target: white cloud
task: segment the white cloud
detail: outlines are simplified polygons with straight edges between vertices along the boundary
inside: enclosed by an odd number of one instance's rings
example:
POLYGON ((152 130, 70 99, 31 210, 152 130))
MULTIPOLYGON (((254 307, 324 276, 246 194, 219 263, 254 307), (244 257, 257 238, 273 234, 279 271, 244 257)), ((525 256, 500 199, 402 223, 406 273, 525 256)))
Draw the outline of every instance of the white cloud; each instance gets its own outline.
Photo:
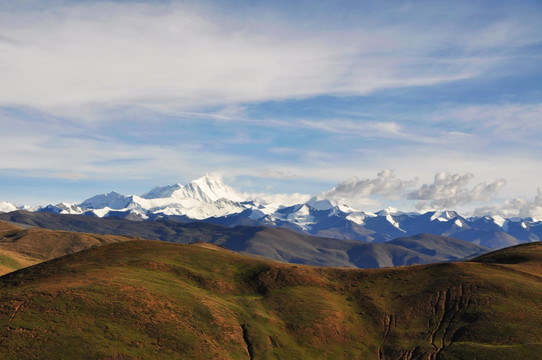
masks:
POLYGON ((471 106, 455 109, 438 116, 442 121, 450 121, 450 119, 468 124, 472 127, 472 132, 478 132, 487 134, 488 129, 499 139, 509 139, 520 140, 526 137, 537 136, 542 136, 542 104, 537 103, 535 104, 517 104, 495 105, 485 105, 471 106))
POLYGON ((173 178, 181 175, 189 178, 196 177, 212 169, 219 171, 224 167, 231 167, 235 164, 242 164, 247 161, 242 157, 229 154, 222 154, 199 148, 195 145, 183 144, 168 146, 119 142, 114 139, 55 136, 47 136, 38 134, 16 135, 0 135, 0 142, 5 149, 0 155, 1 170, 32 177, 75 179, 87 178, 92 179, 148 179, 173 178))
MULTIPOLYGON (((0 104, 7 106, 27 106, 51 112, 73 115, 96 108, 123 106, 146 107, 155 111, 173 111, 211 104, 227 104, 327 94, 365 94, 385 88, 435 84, 475 76, 488 70, 488 63, 466 56, 460 60, 437 61, 432 54, 442 45, 442 37, 450 37, 447 32, 427 34, 426 29, 417 28, 406 22, 392 26, 376 23, 362 27, 328 31, 307 19, 291 19, 284 15, 276 14, 260 23, 222 17, 208 9, 172 4, 156 6, 137 3, 117 3, 97 2, 46 9, 6 12, 0 15, 0 32, 7 41, 0 41, 0 76, 4 85, 0 88, 0 104)), ((390 122, 381 130, 396 131, 390 122)), ((498 37, 493 49, 504 44, 498 37)), ((514 31, 505 40, 518 35, 514 31)))
POLYGON ((361 204, 367 204, 370 197, 379 195, 388 198, 396 198, 406 189, 415 186, 417 179, 407 180, 406 181, 396 178, 394 170, 386 169, 378 173, 376 178, 369 178, 361 179, 354 177, 340 183, 330 190, 319 195, 319 197, 354 206, 361 204))
MULTIPOLYGON (((298 124, 290 122, 290 126, 298 126, 316 129, 332 133, 347 134, 366 137, 371 136, 394 137, 404 137, 405 135, 401 133, 401 127, 398 123, 394 122, 357 121, 343 119, 309 120, 305 119, 300 121, 298 124)), ((288 126, 287 122, 285 125, 288 126)))
POLYGON ((474 210, 474 215, 481 216, 489 214, 490 215, 499 215, 505 217, 531 217, 537 219, 542 219, 542 187, 539 187, 533 200, 528 200, 524 197, 517 197, 513 199, 508 199, 503 202, 504 203, 481 207, 474 210))
POLYGON ((492 200, 506 183, 506 180, 500 179, 488 184, 486 183, 480 183, 476 185, 471 189, 466 188, 468 184, 474 175, 470 173, 461 173, 451 174, 440 172, 435 175, 433 184, 425 184, 416 190, 407 194, 406 197, 409 200, 422 200, 415 207, 420 210, 429 208, 448 209, 460 205, 468 204, 473 202, 486 201, 492 200))
POLYGON ((349 135, 364 138, 375 138, 399 140, 403 141, 427 144, 437 145, 456 143, 458 138, 464 138, 465 134, 454 132, 439 131, 432 134, 426 128, 423 134, 406 121, 399 123, 396 121, 374 121, 343 119, 333 118, 335 119, 317 120, 308 120, 306 119, 286 121, 273 121, 281 126, 314 129, 333 134, 349 135))

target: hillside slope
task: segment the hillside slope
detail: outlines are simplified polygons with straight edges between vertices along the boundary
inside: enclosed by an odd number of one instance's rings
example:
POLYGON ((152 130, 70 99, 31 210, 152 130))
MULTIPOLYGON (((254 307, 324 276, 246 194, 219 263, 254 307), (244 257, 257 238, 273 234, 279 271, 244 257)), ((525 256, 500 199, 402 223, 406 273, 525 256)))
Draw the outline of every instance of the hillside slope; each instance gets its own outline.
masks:
POLYGON ((249 258, 209 244, 182 245, 150 241, 133 241, 110 244, 86 250, 11 273, 0 278, 0 351, 6 359, 34 358, 49 359, 172 359, 467 359, 502 359, 535 358, 542 353, 542 244, 534 243, 507 249, 463 263, 450 263, 375 270, 327 268, 292 265, 249 258))
POLYGON ((96 246, 115 242, 132 240, 136 239, 133 237, 120 236, 112 235, 101 235, 63 231, 54 231, 37 227, 25 229, 5 222, 0 221, 0 275, 38 263, 43 261, 52 259, 96 246))

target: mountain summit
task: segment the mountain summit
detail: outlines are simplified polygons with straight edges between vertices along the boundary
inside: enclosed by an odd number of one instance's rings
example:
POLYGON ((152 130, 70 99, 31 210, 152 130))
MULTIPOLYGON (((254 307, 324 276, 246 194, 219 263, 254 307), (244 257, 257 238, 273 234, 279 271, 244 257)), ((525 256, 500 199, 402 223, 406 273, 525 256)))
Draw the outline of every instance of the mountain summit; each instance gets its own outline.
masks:
POLYGON ((129 217, 133 219, 144 220, 161 216, 181 216, 191 219, 205 219, 211 217, 218 217, 240 212, 246 209, 239 204, 242 199, 241 195, 217 178, 206 175, 185 186, 178 184, 155 188, 141 196, 124 196, 114 192, 93 197, 84 201, 79 206, 84 214, 102 217, 109 216, 129 217))
POLYGON ((162 187, 156 187, 140 197, 147 199, 173 198, 178 199, 192 199, 208 203, 217 201, 223 199, 238 202, 243 201, 243 197, 232 188, 223 183, 221 179, 211 176, 206 174, 206 175, 193 181, 185 186, 178 184, 162 187))

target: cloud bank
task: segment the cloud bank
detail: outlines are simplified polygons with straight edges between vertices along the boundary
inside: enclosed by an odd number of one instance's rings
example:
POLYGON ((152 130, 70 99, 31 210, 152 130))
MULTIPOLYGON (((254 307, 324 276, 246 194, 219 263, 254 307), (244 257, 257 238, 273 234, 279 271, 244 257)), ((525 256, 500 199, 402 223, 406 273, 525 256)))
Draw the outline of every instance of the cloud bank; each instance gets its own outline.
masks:
POLYGON ((457 205, 463 205, 475 202, 492 200, 506 183, 506 180, 500 179, 488 184, 483 182, 476 185, 471 189, 467 189, 467 185, 474 175, 470 173, 464 173, 448 174, 444 172, 440 172, 435 175, 433 184, 425 184, 416 190, 406 194, 406 199, 411 200, 422 200, 415 207, 420 210, 427 208, 445 209, 452 208, 457 205))
POLYGON ((509 199, 500 204, 491 205, 477 208, 474 212, 474 215, 478 216, 491 215, 499 215, 505 217, 531 217, 537 219, 542 219, 542 187, 537 189, 537 193, 533 200, 528 200, 524 197, 518 197, 513 199, 509 199))
POLYGON ((404 181, 397 178, 396 177, 393 169, 385 169, 378 173, 376 178, 370 179, 361 179, 354 177, 340 183, 331 190, 322 194, 326 198, 334 199, 341 198, 345 199, 353 197, 367 197, 373 195, 382 195, 388 197, 392 197, 398 195, 405 189, 414 186, 418 180, 416 179, 404 181))
POLYGON ((421 185, 418 189, 412 190, 418 183, 418 179, 403 180, 396 177, 394 170, 386 169, 378 173, 377 177, 361 179, 354 177, 340 183, 329 191, 319 194, 317 198, 323 198, 353 206, 373 205, 380 202, 375 199, 379 197, 396 200, 410 200, 417 201, 415 206, 417 210, 450 209, 456 206, 489 201, 495 198, 499 192, 506 184, 506 180, 500 179, 490 183, 481 182, 468 189, 468 184, 475 176, 470 173, 460 173, 450 174, 443 172, 435 174, 433 183, 421 185))

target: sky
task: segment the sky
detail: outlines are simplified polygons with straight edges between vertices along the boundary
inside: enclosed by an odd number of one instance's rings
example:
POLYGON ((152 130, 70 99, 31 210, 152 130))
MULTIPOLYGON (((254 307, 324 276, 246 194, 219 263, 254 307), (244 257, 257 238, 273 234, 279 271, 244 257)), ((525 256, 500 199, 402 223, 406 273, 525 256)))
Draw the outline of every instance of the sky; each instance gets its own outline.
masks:
POLYGON ((114 190, 124 194, 141 194, 158 185, 185 184, 207 173, 220 175, 228 185, 244 192, 319 195, 371 212, 391 205, 405 211, 452 208, 468 213, 542 217, 542 3, 538 1, 259 1, 0 1, 0 201, 32 205, 81 201, 93 195, 114 190))

